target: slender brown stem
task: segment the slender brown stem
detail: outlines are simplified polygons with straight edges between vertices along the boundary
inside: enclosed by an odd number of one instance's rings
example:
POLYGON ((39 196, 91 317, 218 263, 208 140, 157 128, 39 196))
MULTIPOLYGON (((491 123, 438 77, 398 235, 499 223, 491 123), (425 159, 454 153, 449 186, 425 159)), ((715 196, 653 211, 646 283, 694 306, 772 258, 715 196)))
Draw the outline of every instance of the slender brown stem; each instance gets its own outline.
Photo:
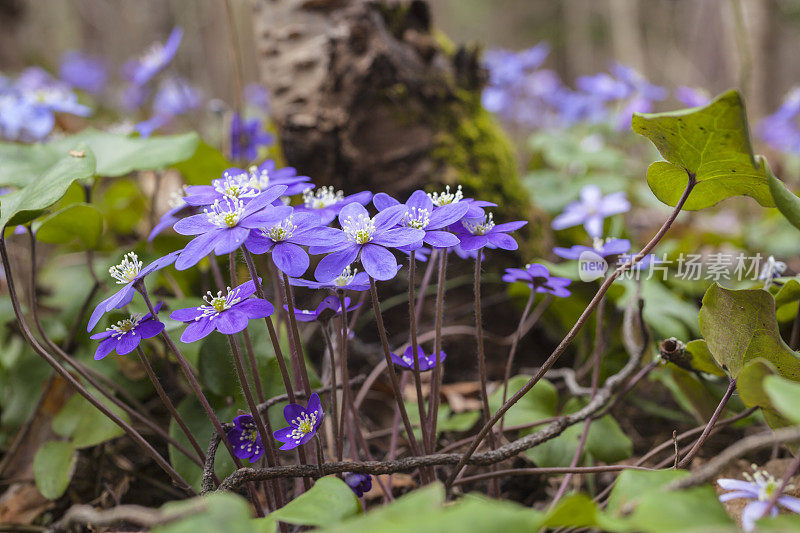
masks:
POLYGON ((537 372, 521 389, 505 402, 489 421, 484 425, 476 436, 474 441, 457 466, 446 484, 448 487, 464 467, 493 427, 508 409, 522 398, 538 382, 560 357, 575 338, 617 277, 640 261, 657 245, 669 229, 677 217, 696 183, 695 177, 689 174, 687 185, 681 197, 668 218, 650 241, 639 253, 608 276, 569 332, 554 350, 537 372))
MULTIPOLYGON (((483 422, 486 423, 490 419, 491 413, 488 400, 487 375, 484 346, 482 318, 481 289, 481 271, 483 250, 479 249, 475 259, 474 280, 474 302, 477 354, 480 384, 483 422)), ((497 497, 499 494, 499 485, 496 478, 491 478, 490 485, 490 495, 497 497)), ((494 432, 490 432, 488 438, 490 449, 494 450, 496 446, 495 436, 494 432)), ((497 469, 493 465, 492 469, 497 469)))
POLYGON ((434 353, 437 359, 437 363, 434 367, 432 375, 428 417, 430 425, 430 432, 432 443, 432 451, 435 451, 437 441, 436 437, 437 433, 438 413, 441 383, 443 378, 443 371, 444 361, 438 361, 439 355, 442 350, 442 336, 445 284, 448 252, 443 250, 440 257, 437 284, 437 292, 435 310, 434 353))
MULTIPOLYGON (((348 355, 348 328, 346 304, 344 291, 338 291, 338 296, 341 308, 339 334, 340 361, 341 377, 343 383, 342 392, 342 406, 340 416, 338 423, 339 427, 338 432, 339 438, 342 440, 347 418, 347 412, 353 408, 349 383, 349 372, 347 363, 348 355)), ((343 442, 339 448, 343 451, 343 442)), ((354 419, 354 423, 358 426, 358 422, 354 419)))
POLYGON ((607 466, 559 467, 523 468, 499 470, 492 472, 488 472, 461 478, 454 483, 454 485, 480 481, 493 478, 500 477, 536 475, 545 475, 549 474, 554 475, 565 474, 569 475, 580 474, 588 474, 612 472, 619 472, 625 470, 636 470, 653 471, 654 469, 639 466, 625 465, 605 465, 607 466))
POLYGON ((328 323, 321 323, 321 328, 329 355, 330 367, 330 386, 331 416, 334 440, 337 459, 341 461, 343 457, 343 444, 338 425, 339 418, 338 415, 337 386, 336 371, 337 373, 335 351, 328 327, 328 323))
POLYGON ((289 282, 288 275, 283 272, 283 287, 285 300, 288 310, 288 317, 291 331, 289 335, 290 347, 296 365, 299 370, 301 380, 304 391, 309 395, 311 389, 299 334, 295 312, 293 290, 289 282))
MULTIPOLYGON (((417 326, 416 314, 415 281, 416 266, 415 251, 410 251, 408 295, 410 332, 413 366, 413 375, 416 391, 420 423, 422 442, 423 447, 426 453, 432 453, 428 430, 428 426, 425 422, 426 416, 420 369, 420 363, 418 355, 417 326)), ((434 360, 438 359, 438 355, 434 353, 434 360)))
POLYGON ((24 319, 17 296, 4 237, 0 230, 0 257, 2 261, 8 287, 10 300, 21 332, 27 343, 71 386, 97 409, 126 432, 181 488, 190 494, 197 494, 190 484, 177 473, 174 469, 137 431, 93 395, 37 341, 24 319))
POLYGON ((179 426, 185 435, 203 463, 205 462, 205 453, 199 445, 192 433, 161 385, 145 353, 139 345, 137 352, 144 368, 159 397, 162 401, 170 414, 179 426))
POLYGON ((409 444, 414 455, 420 455, 420 451, 413 430, 413 428, 408 417, 399 383, 399 380, 394 368, 391 358, 388 340, 379 303, 376 284, 374 279, 370 277, 370 291, 372 299, 372 305, 382 345, 387 368, 392 386, 395 398, 408 438, 409 444))
POLYGON ((694 446, 680 462, 678 467, 684 468, 689 464, 707 439, 711 430, 714 426, 722 413, 728 401, 732 395, 736 387, 736 379, 731 379, 728 387, 716 409, 703 432, 698 439, 694 446))
MULTIPOLYGON (((531 287, 531 292, 529 296, 518 325, 515 331, 514 336, 507 360, 504 376, 502 401, 504 404, 507 399, 508 387, 508 383, 510 379, 513 366, 514 358, 519 341, 521 337, 521 331, 529 313, 535 298, 536 292, 531 287)), ((502 434, 504 422, 504 416, 499 420, 500 431, 502 434)))
POLYGON ((415 319, 418 324, 421 319, 421 315, 426 294, 433 273, 434 267, 437 264, 438 254, 447 252, 444 250, 433 249, 429 258, 427 264, 421 283, 419 291, 419 295, 416 302, 416 310, 415 319))

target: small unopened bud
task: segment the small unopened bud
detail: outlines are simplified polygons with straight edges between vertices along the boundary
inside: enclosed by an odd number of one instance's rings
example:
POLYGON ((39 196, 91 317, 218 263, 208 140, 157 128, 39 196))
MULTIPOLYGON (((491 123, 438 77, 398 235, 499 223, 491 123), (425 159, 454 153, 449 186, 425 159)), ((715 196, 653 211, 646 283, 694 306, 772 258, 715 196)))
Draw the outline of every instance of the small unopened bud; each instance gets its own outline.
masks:
POLYGON ((691 370, 689 362, 691 358, 686 356, 686 344, 674 337, 672 337, 662 341, 659 346, 659 353, 660 357, 663 361, 667 361, 685 369, 691 370))

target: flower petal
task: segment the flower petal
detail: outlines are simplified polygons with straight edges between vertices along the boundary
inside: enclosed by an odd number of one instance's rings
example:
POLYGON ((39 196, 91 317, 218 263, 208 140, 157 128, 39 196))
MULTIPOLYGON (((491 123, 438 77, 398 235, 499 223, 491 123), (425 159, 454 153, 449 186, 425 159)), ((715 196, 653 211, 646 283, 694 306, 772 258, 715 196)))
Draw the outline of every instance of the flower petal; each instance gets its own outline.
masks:
POLYGON ((397 273, 397 262, 392 252, 381 246, 373 244, 368 244, 363 246, 361 254, 361 261, 365 271, 373 278, 377 280, 384 281, 394 278, 397 273))
POLYGON ((329 281, 339 276, 345 268, 355 260, 361 247, 356 245, 352 245, 344 250, 337 251, 322 258, 315 270, 315 277, 318 281, 325 282, 329 281))
POLYGON ((225 334, 232 334, 237 333, 243 330, 247 327, 248 319, 246 314, 238 312, 235 307, 220 313, 215 320, 217 322, 216 327, 219 332, 225 334))
POLYGON ((94 358, 96 360, 100 360, 104 358, 109 354, 116 348, 117 344, 117 340, 112 337, 107 338, 98 345, 94 358))
POLYGON ((215 329, 215 324, 216 320, 210 320, 207 318, 202 318, 189 324, 184 331, 180 339, 182 343, 192 343, 205 337, 215 329))
POLYGON ((273 305, 267 300, 256 298, 249 298, 235 305, 236 311, 242 313, 247 316, 248 319, 254 319, 265 318, 271 315, 274 311, 273 305))
POLYGON ((272 252, 272 258, 277 268, 282 272, 290 276, 297 277, 303 275, 309 267, 310 260, 308 254, 298 245, 287 242, 277 243, 272 252))
POLYGON ((136 333, 135 334, 135 330, 122 335, 117 344, 116 350, 118 355, 125 355, 133 351, 138 346, 142 339, 142 337, 136 333))

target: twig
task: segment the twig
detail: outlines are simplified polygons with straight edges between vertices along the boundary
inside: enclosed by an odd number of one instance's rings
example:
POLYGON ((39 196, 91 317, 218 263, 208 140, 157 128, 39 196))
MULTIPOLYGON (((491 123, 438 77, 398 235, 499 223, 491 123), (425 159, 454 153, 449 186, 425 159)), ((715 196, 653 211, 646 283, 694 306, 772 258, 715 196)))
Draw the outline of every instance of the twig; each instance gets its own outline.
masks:
POLYGON ((207 501, 202 498, 195 498, 188 507, 184 506, 178 511, 168 509, 164 510, 149 508, 137 505, 122 505, 103 510, 98 510, 88 505, 76 505, 68 509, 63 518, 51 526, 53 531, 68 531, 71 524, 79 524, 89 526, 107 526, 123 521, 150 528, 154 526, 168 523, 204 512, 207 507, 207 501))
POLYGON ((698 439, 694 446, 680 462, 678 465, 681 468, 685 468, 691 461, 707 439, 711 430, 712 429, 722 413, 728 401, 732 395, 736 387, 736 380, 731 378, 728 388, 725 393, 701 435, 698 439))
POLYGON ((636 470, 653 471, 654 469, 646 467, 629 465, 608 465, 604 466, 562 467, 522 468, 499 470, 492 472, 488 472, 462 478, 456 481, 453 485, 461 484, 488 479, 494 477, 502 477, 536 475, 553 474, 553 475, 564 474, 586 474, 612 472, 617 472, 625 470, 636 470))

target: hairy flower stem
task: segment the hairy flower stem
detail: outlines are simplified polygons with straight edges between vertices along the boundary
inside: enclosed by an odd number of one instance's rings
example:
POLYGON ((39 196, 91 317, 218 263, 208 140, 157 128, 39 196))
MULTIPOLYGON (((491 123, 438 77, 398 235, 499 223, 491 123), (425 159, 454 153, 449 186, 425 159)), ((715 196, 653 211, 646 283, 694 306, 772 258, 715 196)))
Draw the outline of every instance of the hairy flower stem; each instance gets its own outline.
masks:
POLYGON ((146 355, 140 346, 136 348, 137 352, 144 368, 159 397, 170 414, 184 433, 200 459, 204 463, 206 459, 204 452, 197 442, 192 433, 161 385, 146 355))
POLYGON ((370 290, 372 301, 372 305, 388 371, 395 398, 404 427, 407 434, 408 441, 413 455, 420 455, 420 450, 413 431, 404 403, 398 377, 391 358, 387 335, 385 328, 378 298, 376 283, 374 279, 370 277, 370 290))
POLYGON ((295 314, 293 291, 291 284, 290 286, 288 275, 283 272, 283 283, 284 299, 287 306, 288 312, 287 312, 290 328, 289 338, 292 355, 299 371, 303 389, 307 395, 311 394, 311 389, 301 342, 295 314))
POLYGON ((728 387, 720 402, 708 422, 704 430, 690 451, 682 459, 679 464, 679 468, 684 468, 690 463, 707 439, 710 433, 723 411, 726 405, 736 388, 736 379, 731 379, 728 387))
MULTIPOLYGON (((340 318, 339 339, 340 358, 339 359, 342 383, 342 406, 339 420, 337 422, 339 427, 338 432, 339 438, 342 439, 346 424, 348 410, 354 409, 350 398, 351 394, 349 383, 349 374, 347 362, 348 354, 348 325, 344 291, 337 291, 341 309, 340 318)), ((354 420, 354 424, 358 425, 357 420, 354 420)), ((343 451, 343 442, 340 447, 343 451)))
MULTIPOLYGON (((329 355, 330 367, 330 385, 331 417, 336 455, 338 461, 343 460, 343 442, 339 428, 338 405, 337 394, 336 363, 335 350, 328 327, 328 323, 326 322, 321 324, 321 329, 329 355)), ((343 383, 348 383, 344 380, 343 383)))
MULTIPOLYGON (((244 362, 238 340, 235 334, 231 335, 227 335, 234 363, 243 393, 261 438, 261 440, 266 452, 266 461, 269 467, 277 464, 276 452, 272 438, 272 431, 267 412, 263 418, 258 408, 248 381, 244 366, 244 362)), ((268 498, 271 502, 272 509, 276 509, 283 506, 283 496, 279 486, 273 482, 269 484, 268 498)))
MULTIPOLYGON (((265 398, 252 342, 247 327, 242 332, 245 344, 246 352, 248 356, 248 363, 250 372, 256 392, 256 396, 260 404, 264 402, 265 398)), ((229 269, 231 281, 231 286, 234 287, 239 285, 236 267, 235 252, 229 253, 229 269)), ((220 290, 224 288, 220 286, 220 290)))
POLYGON ((674 222, 694 187, 696 183, 695 175, 689 174, 686 188, 670 215, 654 236, 641 251, 627 262, 619 267, 607 277, 584 311, 570 330, 536 373, 527 383, 508 400, 499 409, 477 434, 472 444, 457 465, 446 484, 449 487, 464 467, 494 426, 504 414, 536 384, 556 362, 575 338, 598 305, 600 300, 605 294, 618 276, 642 260, 661 240, 674 222))
MULTIPOLYGON (((286 392, 290 403, 296 403, 296 398, 290 375, 281 349, 279 340, 274 326, 271 317, 265 317, 264 319, 273 348, 279 367, 286 392)), ((251 254, 243 247, 243 253, 251 279, 254 283, 256 291, 256 295, 260 298, 265 299, 263 289, 259 281, 259 277, 251 254)), ((299 461, 302 464, 308 464, 304 449, 301 447, 296 448, 299 461)), ((303 487, 307 490, 312 486, 309 478, 303 477, 303 487)), ((309 391, 305 391, 306 397, 310 396, 309 391)))
MULTIPOLYGON (((416 261, 415 256, 415 251, 411 251, 410 256, 408 293, 410 332, 413 366, 413 371, 418 407, 423 448, 427 454, 432 453, 432 444, 430 440, 428 431, 429 427, 425 422, 426 416, 418 354, 417 327, 416 312, 415 305, 416 301, 415 294, 415 274, 416 270, 415 265, 416 261)), ((434 360, 438 360, 438 354, 434 352, 434 360)))
POLYGON ((22 334, 28 344, 71 386, 92 405, 126 432, 167 474, 178 486, 191 495, 197 494, 189 483, 150 445, 144 437, 91 393, 38 342, 25 321, 22 313, 17 295, 4 237, 0 231, 0 257, 2 261, 12 307, 22 334))
MULTIPOLYGON (((439 259, 439 267, 437 285, 437 292, 435 310, 435 325, 434 352, 437 358, 442 349, 442 333, 446 272, 448 253, 446 250, 442 250, 439 259)), ((436 447, 436 440, 440 391, 443 374, 444 361, 440 361, 434 366, 432 375, 428 417, 430 427, 429 432, 430 433, 434 452, 436 447)))
MULTIPOLYGON (((531 292, 527 301, 518 325, 515 331, 513 340, 509 352, 505 369, 503 387, 503 394, 502 399, 504 404, 507 398, 508 384, 510 378, 517 346, 521 336, 522 329, 535 298, 536 292, 531 287, 531 292)), ((502 435, 504 423, 504 416, 500 420, 499 431, 502 435)))
MULTIPOLYGON (((474 282, 474 306, 476 330, 476 343, 479 375, 481 391, 482 413, 484 424, 488 421, 491 415, 488 399, 487 380, 487 372, 485 358, 482 317, 481 288, 481 261, 483 250, 479 249, 475 259, 474 282)), ((499 494, 499 485, 496 478, 492 478, 490 482, 490 496, 497 497, 499 494)), ((494 432, 490 432, 488 438, 490 449, 494 450, 496 446, 495 436, 494 432)), ((497 467, 492 466, 492 471, 497 467)))

